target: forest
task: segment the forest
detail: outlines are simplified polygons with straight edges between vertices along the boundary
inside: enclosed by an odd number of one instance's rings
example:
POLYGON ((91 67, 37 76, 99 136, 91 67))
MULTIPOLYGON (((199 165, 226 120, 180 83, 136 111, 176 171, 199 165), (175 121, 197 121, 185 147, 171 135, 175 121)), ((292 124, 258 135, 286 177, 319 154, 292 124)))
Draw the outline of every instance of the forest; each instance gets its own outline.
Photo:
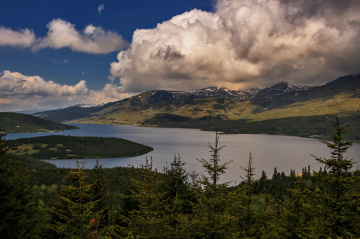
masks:
POLYGON ((146 158, 140 168, 104 168, 98 164, 92 170, 84 169, 84 165, 79 163, 75 169, 61 169, 37 160, 20 157, 8 153, 8 146, 2 134, 0 144, 0 221, 0 238, 165 238, 360 238, 360 171, 353 168, 355 161, 344 156, 345 151, 352 146, 353 142, 343 139, 348 130, 337 118, 332 127, 332 133, 327 140, 320 140, 332 150, 330 158, 318 158, 315 151, 313 157, 324 166, 318 171, 313 171, 306 165, 300 174, 280 172, 275 168, 273 174, 269 176, 263 171, 261 177, 254 177, 253 159, 250 153, 248 162, 239 173, 244 179, 238 186, 231 186, 220 181, 230 163, 221 161, 221 151, 224 147, 218 139, 208 145, 212 156, 208 159, 197 159, 202 163, 205 174, 184 170, 184 163, 179 155, 175 155, 171 163, 160 172, 152 168, 152 159, 146 158))
POLYGON ((17 155, 21 155, 31 157, 38 159, 70 159, 97 158, 124 157, 135 156, 145 154, 153 150, 151 147, 127 140, 119 138, 88 137, 81 137, 57 135, 49 135, 51 136, 46 136, 30 138, 22 138, 14 140, 10 140, 7 142, 9 147, 8 153, 12 153, 17 155))

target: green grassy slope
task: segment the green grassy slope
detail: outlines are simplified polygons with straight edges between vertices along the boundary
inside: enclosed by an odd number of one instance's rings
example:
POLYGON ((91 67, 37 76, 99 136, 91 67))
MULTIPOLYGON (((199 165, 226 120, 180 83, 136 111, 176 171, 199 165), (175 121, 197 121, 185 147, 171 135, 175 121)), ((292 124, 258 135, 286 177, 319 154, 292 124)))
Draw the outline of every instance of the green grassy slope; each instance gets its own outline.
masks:
POLYGON ((266 133, 273 134, 277 133, 304 136, 322 135, 326 133, 323 129, 328 128, 328 118, 330 123, 337 117, 352 125, 354 139, 360 139, 360 105, 360 76, 349 76, 340 78, 325 85, 300 92, 296 92, 274 97, 259 97, 249 101, 233 101, 219 98, 174 100, 165 102, 147 103, 147 95, 136 96, 126 100, 110 104, 89 117, 78 119, 72 122, 87 123, 112 124, 123 124, 168 127, 183 127, 198 128, 206 130, 218 129, 230 133, 266 133), (324 124, 323 128, 320 123, 324 124))
POLYGON ((77 122, 88 123, 127 124, 139 124, 147 126, 174 127, 183 127, 198 128, 206 130, 217 129, 231 133, 268 133, 275 134, 279 133, 304 136, 321 135, 328 126, 326 119, 330 119, 329 123, 333 121, 336 116, 340 117, 343 121, 351 123, 355 132, 352 134, 359 138, 360 134, 359 129, 360 125, 356 123, 360 121, 360 98, 348 93, 341 93, 331 97, 314 99, 302 102, 298 102, 277 108, 275 107, 268 108, 249 102, 237 102, 221 99, 210 99, 179 101, 164 103, 142 107, 136 107, 128 108, 107 114, 100 115, 78 120, 77 122), (321 123, 323 123, 323 130, 317 130, 321 123))
POLYGON ((0 112, 0 131, 7 133, 28 132, 42 132, 57 131, 61 131, 71 129, 75 129, 78 127, 58 123, 48 120, 43 119, 29 115, 25 114, 6 112, 0 112))

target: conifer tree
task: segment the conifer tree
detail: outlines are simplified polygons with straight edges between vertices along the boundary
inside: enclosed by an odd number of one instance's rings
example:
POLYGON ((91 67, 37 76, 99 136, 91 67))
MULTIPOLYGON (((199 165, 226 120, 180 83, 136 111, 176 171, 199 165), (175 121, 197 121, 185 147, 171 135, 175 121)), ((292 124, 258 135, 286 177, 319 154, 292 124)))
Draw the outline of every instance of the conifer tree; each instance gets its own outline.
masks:
POLYGON ((234 233, 228 229, 234 224, 235 220, 226 209, 230 204, 232 199, 228 194, 226 187, 229 183, 219 183, 220 176, 225 173, 225 170, 230 162, 220 163, 220 156, 219 151, 226 146, 219 146, 219 137, 216 131, 215 143, 213 147, 209 142, 208 147, 210 148, 211 156, 210 160, 202 159, 198 159, 202 164, 209 176, 202 175, 200 182, 203 188, 203 192, 199 191, 196 195, 197 203, 193 203, 193 214, 191 218, 188 217, 184 226, 185 230, 184 238, 229 238, 234 233))
POLYGON ((245 213, 241 216, 243 216, 244 220, 243 226, 245 227, 244 230, 246 231, 247 235, 251 235, 255 232, 251 231, 256 223, 256 217, 255 213, 252 209, 251 206, 253 202, 253 198, 252 197, 253 193, 254 175, 254 169, 252 166, 252 157, 250 152, 248 167, 246 168, 241 167, 246 173, 246 174, 245 178, 242 177, 243 180, 245 180, 245 185, 243 186, 244 194, 244 199, 245 213))
POLYGON ((116 217, 112 216, 111 209, 109 205, 107 183, 104 177, 104 171, 102 165, 99 164, 98 158, 94 167, 91 171, 92 172, 90 182, 91 187, 90 192, 90 200, 95 203, 93 211, 96 215, 91 221, 92 234, 93 236, 97 235, 101 238, 110 238, 114 236, 118 236, 117 234, 118 226, 114 223, 116 217))
MULTIPOLYGON (((255 238, 259 236, 259 231, 263 224, 259 213, 252 207, 257 203, 257 199, 254 196, 254 186, 255 182, 254 175, 255 177, 254 169, 252 165, 252 157, 251 153, 250 153, 247 167, 240 167, 245 173, 244 177, 240 176, 243 180, 236 190, 229 195, 231 199, 231 203, 227 210, 229 211, 236 221, 236 225, 232 226, 234 227, 233 231, 232 238, 255 238)), ((265 175, 263 171, 263 177, 266 178, 266 173, 265 175)))
POLYGON ((182 224, 184 217, 192 212, 191 203, 195 201, 195 197, 191 190, 190 184, 188 180, 189 175, 184 168, 185 164, 181 159, 180 155, 175 155, 174 160, 170 163, 170 167, 165 170, 165 174, 164 187, 166 190, 165 198, 167 199, 168 207, 167 207, 169 218, 169 225, 174 229, 177 238, 183 234, 183 229, 182 224))
POLYGON ((31 192, 28 179, 29 175, 23 164, 22 164, 17 160, 10 159, 7 154, 8 147, 4 139, 3 140, 4 135, 0 133, 0 238, 38 238, 40 233, 38 211, 37 203, 35 201, 31 192))
MULTIPOLYGON (((104 224, 106 220, 105 221, 106 214, 105 216, 106 200, 107 192, 106 188, 106 184, 105 180, 103 176, 103 170, 102 165, 100 165, 98 160, 97 158, 94 168, 92 169, 92 173, 91 186, 90 193, 91 201, 96 202, 94 209, 97 212, 102 212, 101 218, 102 218, 101 223, 104 224)), ((108 220, 107 224, 111 223, 108 220)), ((108 213, 108 208, 107 211, 108 213)))
POLYGON ((299 177, 295 183, 295 187, 288 190, 287 196, 283 204, 279 208, 280 212, 280 216, 278 219, 274 218, 273 220, 279 220, 279 224, 286 232, 283 237, 296 239, 299 238, 316 238, 316 234, 313 229, 314 223, 318 223, 314 219, 314 214, 313 203, 311 196, 311 191, 305 187, 303 178, 299 177))
POLYGON ((170 168, 166 169, 165 171, 166 177, 165 186, 167 189, 167 195, 165 196, 172 198, 185 196, 188 190, 188 186, 187 184, 188 178, 188 174, 184 168, 185 164, 181 159, 180 155, 175 155, 173 160, 170 164, 170 168))
POLYGON ((316 173, 319 179, 323 181, 326 186, 323 188, 317 189, 314 196, 319 200, 317 204, 319 217, 318 222, 323 223, 315 230, 321 231, 322 235, 333 237, 356 237, 360 235, 360 204, 359 179, 348 174, 354 163, 353 159, 349 159, 343 155, 350 146, 351 148, 352 142, 348 140, 344 141, 344 133, 349 132, 336 117, 336 121, 332 127, 333 131, 330 140, 319 140, 333 150, 330 158, 322 158, 314 156, 316 160, 325 165, 325 169, 329 169, 328 174, 322 174, 316 173))
POLYGON ((101 220, 100 216, 102 211, 95 211, 98 200, 92 201, 91 190, 92 185, 87 182, 87 175, 84 169, 84 165, 81 166, 79 162, 77 162, 77 168, 70 170, 67 176, 68 185, 63 185, 59 193, 59 204, 54 211, 55 227, 55 231, 60 237, 69 238, 90 238, 98 234, 98 228, 101 220))
POLYGON ((152 170, 152 158, 149 162, 146 158, 146 164, 141 166, 141 179, 133 178, 130 187, 131 196, 137 203, 137 208, 129 212, 128 229, 135 237, 142 238, 171 238, 174 234, 174 230, 168 225, 167 205, 165 198, 165 193, 161 190, 161 186, 163 183, 158 172, 152 170))
POLYGON ((219 177, 223 174, 224 174, 226 169, 227 169, 228 164, 232 162, 232 160, 227 162, 224 162, 222 165, 220 162, 220 156, 219 152, 226 146, 220 146, 218 145, 219 141, 219 137, 217 132, 216 130, 215 145, 213 146, 209 143, 208 142, 208 146, 210 149, 211 154, 212 152, 211 158, 208 160, 202 158, 197 160, 201 162, 202 166, 209 175, 209 176, 202 175, 202 179, 201 182, 205 189, 205 190, 210 191, 214 199, 217 195, 217 191, 222 188, 226 187, 229 183, 219 183, 219 177))

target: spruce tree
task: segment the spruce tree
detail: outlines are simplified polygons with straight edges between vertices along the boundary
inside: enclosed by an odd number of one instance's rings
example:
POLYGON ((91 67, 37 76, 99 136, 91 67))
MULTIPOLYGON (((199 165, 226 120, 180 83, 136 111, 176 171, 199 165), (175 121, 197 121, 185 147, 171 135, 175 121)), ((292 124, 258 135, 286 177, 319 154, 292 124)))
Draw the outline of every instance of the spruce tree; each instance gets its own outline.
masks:
POLYGON ((131 184, 129 189, 131 193, 130 196, 137 204, 137 208, 135 208, 129 212, 129 215, 127 228, 123 228, 123 230, 128 230, 137 238, 171 238, 175 235, 175 231, 169 224, 169 215, 167 215, 167 202, 165 198, 165 194, 161 187, 163 183, 158 172, 152 170, 152 158, 149 162, 146 158, 146 163, 141 166, 141 178, 132 178, 131 184))
MULTIPOLYGON (((240 167, 245 172, 245 176, 239 176, 244 180, 233 192, 229 193, 231 203, 227 209, 236 222, 233 228, 232 238, 255 238, 259 237, 260 230, 263 225, 263 221, 261 216, 261 212, 254 209, 254 205, 258 204, 258 196, 254 196, 254 190, 255 182, 254 175, 255 177, 254 169, 252 165, 252 157, 251 153, 250 153, 247 167, 240 167)), ((266 174, 264 172, 262 177, 266 178, 266 174)))
POLYGON ((202 175, 202 179, 201 182, 205 189, 207 191, 211 193, 214 199, 217 195, 217 191, 228 186, 229 182, 223 183, 219 183, 219 179, 221 175, 225 173, 225 171, 227 168, 228 164, 232 162, 233 160, 226 162, 225 161, 222 165, 220 162, 220 153, 219 153, 225 146, 226 145, 220 146, 218 145, 219 141, 219 137, 217 131, 216 132, 215 143, 213 147, 209 142, 208 146, 210 149, 211 154, 211 158, 208 160, 202 158, 197 160, 201 162, 202 166, 209 175, 209 176, 202 175))
POLYGON ((322 174, 316 173, 317 177, 324 182, 325 186, 315 191, 315 195, 318 200, 317 206, 318 210, 317 216, 321 217, 317 221, 323 223, 316 230, 322 233, 323 236, 338 237, 356 237, 360 235, 360 204, 359 181, 357 177, 353 177, 348 173, 352 167, 354 163, 353 159, 349 159, 343 155, 350 146, 351 148, 352 142, 344 139, 344 133, 349 132, 336 117, 336 121, 332 127, 333 131, 330 140, 320 140, 324 143, 332 150, 330 158, 323 158, 314 156, 316 160, 325 165, 325 169, 330 171, 326 174, 322 174))
POLYGON ((184 168, 185 164, 185 162, 181 160, 180 154, 179 156, 175 155, 173 160, 170 164, 170 168, 166 169, 165 172, 166 179, 165 180, 165 187, 167 188, 167 192, 166 197, 171 198, 180 197, 184 197, 188 192, 188 187, 187 183, 188 179, 188 174, 184 168))
POLYGON ((245 212, 241 215, 242 219, 241 225, 244 229, 246 235, 249 236, 253 236, 255 233, 257 221, 256 214, 254 210, 251 207, 254 201, 253 196, 254 175, 254 169, 252 166, 252 157, 250 152, 248 167, 246 168, 240 167, 245 171, 246 175, 244 179, 242 176, 242 178, 245 182, 245 184, 242 189, 244 191, 243 204, 245 208, 245 212))
POLYGON ((40 231, 39 225, 41 225, 39 216, 38 206, 32 194, 29 184, 29 175, 27 169, 23 166, 25 165, 18 160, 10 159, 7 154, 8 147, 4 139, 4 134, 0 134, 0 238, 38 238, 40 231))
POLYGON ((77 167, 69 171, 66 179, 69 185, 63 185, 59 193, 59 203, 54 211, 55 228, 54 228, 59 237, 68 238, 90 238, 98 235, 98 230, 101 220, 101 210, 97 211, 95 210, 98 200, 93 201, 91 194, 92 185, 87 182, 88 176, 84 169, 84 166, 77 162, 77 167))
POLYGON ((228 193, 226 186, 230 183, 219 183, 220 176, 225 173, 225 170, 230 162, 220 163, 220 150, 226 146, 219 146, 219 137, 216 131, 215 143, 213 147, 209 142, 208 147, 210 148, 211 156, 210 160, 202 159, 198 159, 209 176, 202 175, 200 182, 203 190, 197 191, 196 192, 197 203, 193 203, 193 216, 185 218, 183 238, 230 238, 233 232, 229 230, 230 226, 235 224, 235 219, 226 209, 231 203, 232 198, 228 193))
POLYGON ((318 223, 314 219, 314 210, 312 197, 311 191, 307 189, 304 183, 304 179, 300 176, 295 183, 295 185, 293 188, 289 189, 286 197, 283 203, 279 206, 280 214, 278 218, 274 218, 273 220, 279 220, 279 224, 286 232, 283 237, 294 239, 301 238, 316 238, 316 233, 313 229, 315 224, 318 223))
POLYGON ((166 191, 165 197, 169 205, 168 208, 171 222, 170 225, 178 232, 183 229, 180 226, 180 222, 183 215, 191 213, 191 204, 194 200, 193 192, 192 194, 188 180, 188 174, 184 168, 185 164, 181 159, 180 155, 175 155, 173 160, 170 164, 170 166, 165 172, 163 184, 166 191))
POLYGON ((98 159, 97 159, 94 167, 92 170, 92 177, 91 182, 90 193, 91 201, 96 202, 94 209, 97 212, 101 213, 100 217, 102 218, 101 223, 102 224, 104 225, 107 224, 111 223, 107 220, 106 215, 109 211, 106 204, 106 198, 108 193, 106 188, 106 184, 105 180, 103 176, 103 169, 101 164, 100 166, 98 159))

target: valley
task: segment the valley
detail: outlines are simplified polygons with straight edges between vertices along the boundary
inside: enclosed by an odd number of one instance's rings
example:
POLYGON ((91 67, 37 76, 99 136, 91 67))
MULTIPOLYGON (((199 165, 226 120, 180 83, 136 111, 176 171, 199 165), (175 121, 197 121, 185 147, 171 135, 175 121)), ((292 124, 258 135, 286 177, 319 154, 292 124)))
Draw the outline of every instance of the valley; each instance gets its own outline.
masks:
POLYGON ((217 129, 226 133, 251 133, 282 134, 306 137, 320 137, 328 133, 328 126, 337 116, 353 130, 349 135, 352 139, 360 140, 360 75, 342 77, 322 86, 312 87, 295 86, 282 82, 271 87, 263 89, 251 89, 243 91, 237 91, 220 88, 211 87, 200 90, 185 92, 160 90, 145 92, 123 100, 106 104, 100 107, 92 107, 88 108, 74 107, 37 113, 35 116, 60 122, 94 124, 113 124, 147 126, 165 127, 196 128, 204 130, 212 130, 217 129))

